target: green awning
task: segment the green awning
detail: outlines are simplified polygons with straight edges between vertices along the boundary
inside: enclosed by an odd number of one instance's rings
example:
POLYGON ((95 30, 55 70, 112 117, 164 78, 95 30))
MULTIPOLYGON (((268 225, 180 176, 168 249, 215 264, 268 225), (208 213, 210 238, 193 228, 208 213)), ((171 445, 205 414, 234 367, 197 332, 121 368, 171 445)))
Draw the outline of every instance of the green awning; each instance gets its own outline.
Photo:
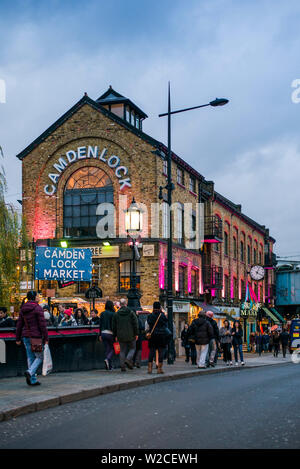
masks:
POLYGON ((279 324, 279 321, 277 317, 275 316, 274 315, 270 310, 265 307, 262 308, 267 315, 268 316, 272 319, 275 324, 279 324))
POLYGON ((285 320, 276 309, 272 307, 271 309, 270 307, 271 310, 278 319, 283 323, 287 322, 285 320))

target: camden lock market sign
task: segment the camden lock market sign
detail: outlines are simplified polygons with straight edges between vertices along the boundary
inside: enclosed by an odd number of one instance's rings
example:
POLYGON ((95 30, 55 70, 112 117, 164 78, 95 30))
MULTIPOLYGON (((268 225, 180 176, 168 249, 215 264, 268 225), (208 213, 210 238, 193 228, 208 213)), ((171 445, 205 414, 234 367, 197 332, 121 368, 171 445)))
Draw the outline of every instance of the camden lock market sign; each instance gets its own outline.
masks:
POLYGON ((106 163, 110 168, 114 170, 115 174, 119 181, 121 191, 126 187, 131 187, 130 178, 126 177, 128 174, 128 168, 122 165, 119 156, 113 154, 109 156, 107 148, 99 149, 98 146, 92 146, 82 146, 77 148, 77 150, 70 150, 60 157, 57 162, 53 164, 54 171, 50 172, 48 176, 52 183, 44 185, 44 191, 46 195, 52 195, 56 192, 59 179, 64 170, 71 164, 77 161, 85 159, 95 160, 99 160, 106 163))
POLYGON ((36 247, 35 266, 35 280, 42 280, 73 281, 91 281, 92 277, 92 251, 89 249, 80 249, 70 248, 36 247))

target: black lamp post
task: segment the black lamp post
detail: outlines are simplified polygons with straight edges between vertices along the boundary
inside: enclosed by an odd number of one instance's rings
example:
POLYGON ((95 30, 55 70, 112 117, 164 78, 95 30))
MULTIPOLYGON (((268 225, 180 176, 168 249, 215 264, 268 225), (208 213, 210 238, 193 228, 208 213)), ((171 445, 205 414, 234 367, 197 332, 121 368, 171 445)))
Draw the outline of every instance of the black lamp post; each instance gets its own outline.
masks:
MULTIPOLYGON (((171 111, 170 89, 170 81, 168 84, 168 112, 159 115, 159 117, 168 116, 168 154, 167 158, 168 166, 168 173, 167 184, 165 187, 167 190, 169 210, 169 223, 167 264, 168 280, 167 299, 168 321, 168 326, 172 333, 173 331, 173 302, 172 279, 172 216, 171 212, 172 198, 172 190, 175 188, 172 182, 171 171, 171 115, 191 110, 209 106, 215 107, 222 106, 228 103, 230 100, 223 98, 218 98, 206 104, 182 109, 174 111, 171 111)), ((174 359, 173 352, 174 346, 170 340, 168 348, 168 364, 174 364, 174 359)), ((159 197, 162 198, 162 189, 161 187, 159 197)))
POLYGON ((141 230, 142 232, 142 210, 137 206, 134 197, 130 206, 125 212, 125 228, 128 235, 131 238, 132 244, 131 246, 133 251, 132 267, 130 275, 130 287, 129 291, 127 295, 128 301, 128 307, 135 311, 142 310, 140 303, 141 294, 137 288, 136 261, 140 259, 140 255, 136 244, 136 240, 140 235, 141 230))

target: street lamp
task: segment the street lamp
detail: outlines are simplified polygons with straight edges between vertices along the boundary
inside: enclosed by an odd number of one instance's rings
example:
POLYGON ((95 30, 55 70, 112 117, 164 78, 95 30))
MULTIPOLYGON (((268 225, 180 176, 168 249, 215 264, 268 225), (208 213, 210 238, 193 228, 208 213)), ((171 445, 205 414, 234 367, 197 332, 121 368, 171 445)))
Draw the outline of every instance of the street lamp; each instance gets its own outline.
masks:
MULTIPOLYGON (((172 198, 172 191, 174 187, 171 176, 171 115, 191 110, 209 106, 215 107, 222 106, 228 103, 230 100, 223 98, 218 98, 206 104, 182 109, 174 111, 171 111, 170 89, 170 81, 168 84, 168 113, 159 114, 159 117, 168 116, 168 153, 167 160, 168 164, 167 169, 168 175, 167 180, 167 184, 164 189, 167 189, 169 210, 169 229, 167 263, 168 282, 167 297, 168 323, 169 328, 173 334, 173 303, 172 280, 172 216, 171 212, 172 198)), ((175 348, 170 340, 168 348, 168 364, 174 364, 174 357, 172 351, 175 348)), ((161 187, 159 197, 162 198, 162 189, 161 187)))
POLYGON ((130 277, 130 287, 129 291, 127 295, 128 301, 128 307, 134 311, 141 310, 140 300, 141 294, 136 287, 137 283, 136 266, 136 261, 140 259, 140 255, 136 243, 136 239, 139 237, 142 230, 142 209, 140 209, 133 198, 132 202, 130 206, 125 212, 125 228, 128 235, 131 238, 132 242, 131 246, 133 251, 132 267, 130 277))

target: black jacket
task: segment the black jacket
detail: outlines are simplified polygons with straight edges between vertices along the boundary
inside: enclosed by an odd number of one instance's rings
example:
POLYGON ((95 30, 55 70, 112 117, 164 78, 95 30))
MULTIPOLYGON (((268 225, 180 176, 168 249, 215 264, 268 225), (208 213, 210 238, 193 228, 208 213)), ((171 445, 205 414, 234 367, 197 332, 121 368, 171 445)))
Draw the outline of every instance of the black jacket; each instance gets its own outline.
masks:
POLYGON ((0 319, 0 327, 5 328, 12 328, 16 327, 15 324, 14 320, 7 315, 5 317, 0 319))
POLYGON ((289 342, 289 333, 287 331, 283 331, 282 333, 281 331, 280 337, 280 341, 282 345, 283 346, 287 346, 289 342))
POLYGON ((195 343, 198 345, 204 345, 208 344, 210 340, 214 338, 214 334, 212 325, 207 321, 205 317, 200 316, 199 318, 193 320, 189 330, 189 335, 195 339, 195 343))
POLYGON ((168 340, 166 332, 166 329, 168 325, 168 320, 164 313, 158 310, 154 310, 152 314, 147 317, 147 321, 149 328, 147 332, 151 333, 152 330, 159 316, 159 319, 157 323, 149 341, 149 346, 159 346, 163 347, 167 344, 168 340))
POLYGON ((104 310, 101 314, 99 319, 99 329, 100 333, 104 330, 108 330, 112 331, 112 319, 115 313, 112 311, 108 310, 104 310))
POLYGON ((217 340, 218 342, 220 341, 220 337, 219 330, 217 323, 214 319, 208 317, 207 319, 212 326, 213 330, 214 336, 213 338, 217 340))
POLYGON ((188 341, 189 336, 188 331, 189 330, 184 328, 181 333, 182 346, 185 347, 189 347, 190 345, 190 343, 188 341))
POLYGON ((243 332, 242 328, 239 328, 237 332, 235 328, 232 328, 232 345, 234 346, 241 345, 243 342, 243 332))

